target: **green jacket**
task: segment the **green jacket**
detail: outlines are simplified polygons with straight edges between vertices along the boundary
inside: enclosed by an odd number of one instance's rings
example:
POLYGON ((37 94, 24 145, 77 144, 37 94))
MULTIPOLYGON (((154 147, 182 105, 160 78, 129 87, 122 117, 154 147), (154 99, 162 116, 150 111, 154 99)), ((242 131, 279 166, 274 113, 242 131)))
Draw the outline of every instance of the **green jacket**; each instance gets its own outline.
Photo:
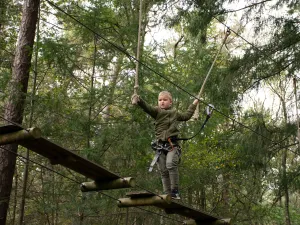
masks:
POLYGON ((138 105, 148 114, 153 118, 155 119, 155 135, 157 140, 166 141, 170 137, 179 135, 179 131, 177 126, 179 121, 185 121, 189 120, 192 116, 196 108, 196 105, 192 104, 191 104, 186 112, 182 113, 181 113, 176 110, 171 108, 167 109, 160 109, 158 106, 154 107, 150 105, 146 102, 140 98, 138 105))

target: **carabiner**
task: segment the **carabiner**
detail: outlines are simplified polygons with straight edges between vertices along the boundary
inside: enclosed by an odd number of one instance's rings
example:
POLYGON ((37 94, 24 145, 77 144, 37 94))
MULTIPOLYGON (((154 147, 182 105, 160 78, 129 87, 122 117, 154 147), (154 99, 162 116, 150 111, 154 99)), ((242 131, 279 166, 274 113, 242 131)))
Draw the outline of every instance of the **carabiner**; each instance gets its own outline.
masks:
POLYGON ((210 117, 212 115, 213 111, 215 108, 212 104, 208 104, 206 108, 206 115, 210 117))
POLYGON ((226 34, 228 37, 231 33, 231 31, 229 27, 228 26, 226 33, 226 34))

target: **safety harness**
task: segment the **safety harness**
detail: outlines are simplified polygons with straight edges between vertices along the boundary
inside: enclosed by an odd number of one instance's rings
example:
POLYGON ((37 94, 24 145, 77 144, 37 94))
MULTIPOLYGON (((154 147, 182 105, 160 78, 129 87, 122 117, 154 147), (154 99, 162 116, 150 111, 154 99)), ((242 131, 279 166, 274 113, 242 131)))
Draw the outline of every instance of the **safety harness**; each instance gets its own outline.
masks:
POLYGON ((214 108, 215 107, 211 104, 208 104, 205 111, 206 117, 206 118, 198 132, 197 132, 192 136, 188 138, 180 138, 176 136, 169 137, 167 140, 168 141, 155 140, 151 142, 151 146, 154 151, 156 152, 154 157, 151 163, 149 168, 149 172, 151 172, 152 171, 155 164, 158 160, 161 154, 163 153, 167 154, 169 152, 173 151, 175 147, 177 147, 179 156, 181 155, 181 148, 177 141, 181 140, 184 141, 189 140, 195 137, 199 134, 201 133, 209 119, 212 115, 214 108))

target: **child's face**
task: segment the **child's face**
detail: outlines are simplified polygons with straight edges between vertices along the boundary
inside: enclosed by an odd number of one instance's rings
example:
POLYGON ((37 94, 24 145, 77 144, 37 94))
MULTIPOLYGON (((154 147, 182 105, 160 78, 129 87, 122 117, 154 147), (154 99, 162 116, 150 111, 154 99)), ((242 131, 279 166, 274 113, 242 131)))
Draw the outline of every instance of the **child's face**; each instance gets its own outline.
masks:
POLYGON ((159 95, 158 100, 158 104, 159 108, 163 109, 167 109, 171 106, 172 102, 168 95, 161 94, 163 95, 159 95))

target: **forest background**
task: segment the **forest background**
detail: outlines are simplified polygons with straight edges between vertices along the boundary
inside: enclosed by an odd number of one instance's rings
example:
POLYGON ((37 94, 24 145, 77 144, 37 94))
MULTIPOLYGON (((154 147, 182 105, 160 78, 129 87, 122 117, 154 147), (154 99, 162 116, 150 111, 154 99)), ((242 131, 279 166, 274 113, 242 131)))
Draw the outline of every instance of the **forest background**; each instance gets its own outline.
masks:
MULTIPOLYGON (((233 224, 300 224, 300 163, 298 101, 299 97, 300 39, 299 1, 293 0, 236 1, 184 0, 177 1, 143 0, 139 81, 139 94, 152 105, 157 104, 157 94, 162 90, 168 90, 173 94, 174 104, 179 110, 184 110, 197 94, 225 36, 224 32, 230 27, 231 33, 217 60, 201 97, 200 111, 204 110, 207 103, 212 103, 216 109, 204 130, 192 140, 182 143, 183 151, 180 167, 180 188, 182 201, 194 207, 221 217, 232 218, 233 224), (263 98, 253 98, 259 93, 271 93, 263 98), (155 31, 162 28, 164 33, 156 36, 155 31)), ((1 124, 20 123, 26 127, 39 127, 46 138, 89 159, 122 176, 135 176, 139 190, 150 190, 160 194, 162 190, 159 173, 156 168, 152 173, 147 173, 153 154, 149 144, 154 137, 152 120, 139 109, 131 105, 135 74, 140 2, 136 0, 92 1, 76 1, 2 0, 0 4, 0 60, 0 96, 1 124), (32 38, 32 44, 21 45, 24 37, 32 38), (20 61, 21 48, 29 62, 20 61), (36 23, 32 23, 32 16, 36 14, 36 23), (24 30, 27 25, 33 30, 24 30)), ((128 190, 121 190, 81 193, 79 186, 86 178, 59 165, 53 166, 46 159, 23 148, 12 145, 0 147, 0 212, 1 224, 49 224, 179 224, 184 218, 174 215, 166 215, 156 208, 132 208, 128 210, 118 208, 116 199, 123 197, 128 190)), ((182 123, 180 136, 188 137, 197 132, 206 116, 201 114, 199 120, 182 123)))

